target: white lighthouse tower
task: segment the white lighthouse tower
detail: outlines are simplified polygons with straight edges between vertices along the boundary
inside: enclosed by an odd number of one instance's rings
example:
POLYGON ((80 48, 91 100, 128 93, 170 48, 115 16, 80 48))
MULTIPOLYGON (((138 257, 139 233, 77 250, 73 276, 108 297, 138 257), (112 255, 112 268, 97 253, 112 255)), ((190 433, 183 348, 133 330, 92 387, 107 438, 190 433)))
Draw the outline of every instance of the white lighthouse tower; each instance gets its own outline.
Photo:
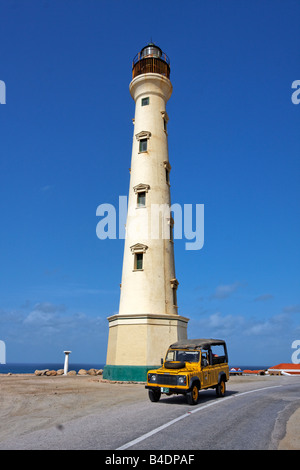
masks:
POLYGON ((109 334, 106 365, 104 369, 104 379, 145 381, 147 370, 159 365, 169 345, 174 342, 187 337, 187 327, 188 319, 178 315, 177 296, 178 281, 175 274, 173 230, 173 221, 170 211, 171 202, 170 193, 170 175, 171 165, 169 164, 166 104, 172 93, 172 85, 170 81, 170 59, 155 44, 147 44, 133 60, 132 79, 130 86, 130 93, 135 102, 134 133, 133 137, 129 194, 119 313, 109 317, 109 334))

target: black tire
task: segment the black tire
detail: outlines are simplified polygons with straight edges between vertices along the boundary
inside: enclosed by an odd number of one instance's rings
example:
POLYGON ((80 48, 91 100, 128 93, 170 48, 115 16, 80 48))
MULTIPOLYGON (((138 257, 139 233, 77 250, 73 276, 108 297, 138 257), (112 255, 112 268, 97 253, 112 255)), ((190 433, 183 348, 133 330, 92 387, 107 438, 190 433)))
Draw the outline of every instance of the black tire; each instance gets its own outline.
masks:
POLYGON ((222 379, 218 385, 217 385, 216 389, 216 393, 218 397, 224 397, 224 396, 226 392, 226 385, 224 380, 222 379))
POLYGON ((178 369, 185 368, 185 362, 179 362, 181 361, 175 362, 166 361, 164 364, 164 367, 170 369, 178 369))
POLYGON ((158 402, 161 396, 161 392, 160 389, 156 390, 152 390, 150 389, 148 393, 150 401, 153 402, 158 402))
POLYGON ((192 405, 196 405, 198 401, 199 395, 199 390, 197 385, 195 383, 192 387, 191 391, 187 392, 186 396, 188 404, 192 405))

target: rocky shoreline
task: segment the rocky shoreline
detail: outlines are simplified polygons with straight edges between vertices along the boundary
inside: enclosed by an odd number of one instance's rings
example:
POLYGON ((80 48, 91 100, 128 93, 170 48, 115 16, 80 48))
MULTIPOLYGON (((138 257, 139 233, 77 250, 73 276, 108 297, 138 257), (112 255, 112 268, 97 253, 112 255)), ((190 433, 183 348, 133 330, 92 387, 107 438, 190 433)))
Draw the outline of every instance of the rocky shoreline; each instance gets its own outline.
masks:
MULTIPOLYGON (((103 374, 103 369, 95 369, 93 368, 88 370, 84 369, 81 369, 77 372, 73 370, 68 371, 66 375, 71 376, 81 375, 82 376, 89 375, 94 376, 98 376, 103 374)), ((51 376, 64 375, 64 369, 53 370, 45 369, 43 370, 36 370, 34 374, 36 376, 51 376)))

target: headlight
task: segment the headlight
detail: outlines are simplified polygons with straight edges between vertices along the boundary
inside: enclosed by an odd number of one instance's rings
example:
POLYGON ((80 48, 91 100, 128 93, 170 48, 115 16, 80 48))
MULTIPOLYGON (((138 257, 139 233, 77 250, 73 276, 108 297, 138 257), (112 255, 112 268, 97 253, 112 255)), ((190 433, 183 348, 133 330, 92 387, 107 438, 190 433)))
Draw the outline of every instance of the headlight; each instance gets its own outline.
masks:
POLYGON ((148 374, 148 382, 153 383, 155 383, 157 380, 157 375, 155 374, 150 374, 152 373, 148 374))
POLYGON ((177 385, 186 385, 186 376, 178 376, 177 379, 177 385))

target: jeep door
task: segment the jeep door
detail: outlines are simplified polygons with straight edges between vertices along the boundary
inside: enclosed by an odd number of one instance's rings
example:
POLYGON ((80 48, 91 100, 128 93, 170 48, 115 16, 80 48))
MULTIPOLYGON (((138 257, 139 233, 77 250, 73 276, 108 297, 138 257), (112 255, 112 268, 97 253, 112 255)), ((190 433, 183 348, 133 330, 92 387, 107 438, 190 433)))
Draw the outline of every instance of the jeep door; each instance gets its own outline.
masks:
POLYGON ((208 352, 204 351, 201 351, 201 387, 204 388, 211 386, 211 367, 209 364, 209 357, 208 352))

